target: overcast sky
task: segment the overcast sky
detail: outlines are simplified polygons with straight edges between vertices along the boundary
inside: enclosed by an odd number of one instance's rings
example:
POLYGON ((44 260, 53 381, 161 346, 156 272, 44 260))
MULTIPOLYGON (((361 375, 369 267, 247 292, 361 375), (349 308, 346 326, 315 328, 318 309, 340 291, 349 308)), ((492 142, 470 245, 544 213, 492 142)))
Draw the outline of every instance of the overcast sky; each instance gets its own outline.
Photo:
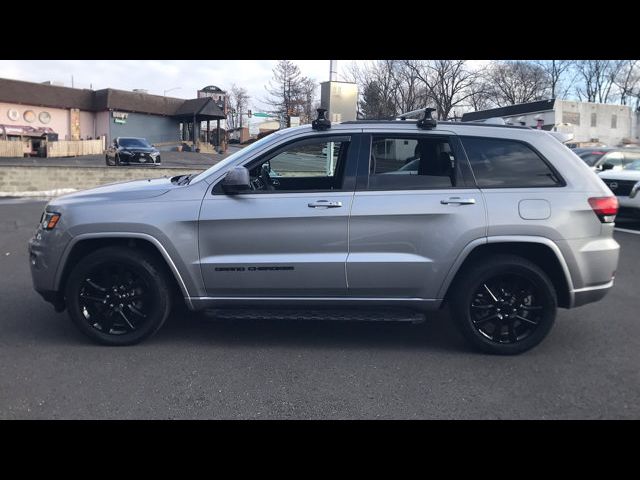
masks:
MULTIPOLYGON (((265 106, 260 101, 267 96, 265 87, 273 76, 273 69, 278 60, 82 60, 0 60, 0 77, 37 82, 52 81, 63 82, 65 86, 71 86, 72 75, 75 87, 99 89, 108 88, 131 90, 136 88, 145 89, 154 94, 163 95, 166 90, 172 90, 166 95, 182 98, 195 98, 197 90, 208 85, 215 85, 226 90, 234 84, 246 88, 251 96, 252 107, 257 111, 265 106)), ((302 75, 312 78, 319 82, 327 81, 329 77, 330 60, 291 60, 301 68, 302 75)), ((343 60, 338 63, 338 80, 344 80, 343 73, 352 60, 343 60)))

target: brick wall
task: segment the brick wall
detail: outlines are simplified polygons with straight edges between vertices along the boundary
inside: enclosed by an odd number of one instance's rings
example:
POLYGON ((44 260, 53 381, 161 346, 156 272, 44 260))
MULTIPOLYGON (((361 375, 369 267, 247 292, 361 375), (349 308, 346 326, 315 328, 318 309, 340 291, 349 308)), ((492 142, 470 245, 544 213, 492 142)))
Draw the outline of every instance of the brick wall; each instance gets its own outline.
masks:
POLYGON ((45 191, 71 188, 79 190, 91 188, 105 184, 139 179, 156 178, 165 176, 169 177, 203 171, 198 169, 131 167, 108 168, 104 167, 87 167, 35 166, 0 166, 0 193, 45 191))

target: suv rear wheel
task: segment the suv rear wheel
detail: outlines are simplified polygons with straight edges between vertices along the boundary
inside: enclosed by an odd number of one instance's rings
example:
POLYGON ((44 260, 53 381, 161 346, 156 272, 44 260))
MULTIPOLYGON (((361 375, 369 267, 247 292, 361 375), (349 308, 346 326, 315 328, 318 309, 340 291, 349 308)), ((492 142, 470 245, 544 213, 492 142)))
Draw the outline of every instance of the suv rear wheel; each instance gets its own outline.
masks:
POLYGON ((508 355, 521 353, 534 347, 546 337, 554 324, 557 307, 557 297, 552 283, 543 270, 533 263, 521 257, 512 255, 496 255, 474 264, 464 271, 452 286, 452 292, 450 296, 451 312, 463 335, 472 345, 487 353, 508 355))
POLYGON ((137 343, 155 333, 165 321, 171 309, 171 292, 165 271, 154 258, 142 252, 120 247, 108 247, 96 251, 81 259, 73 269, 68 278, 65 293, 69 314, 75 325, 86 335, 95 341, 108 345, 128 345, 137 343))

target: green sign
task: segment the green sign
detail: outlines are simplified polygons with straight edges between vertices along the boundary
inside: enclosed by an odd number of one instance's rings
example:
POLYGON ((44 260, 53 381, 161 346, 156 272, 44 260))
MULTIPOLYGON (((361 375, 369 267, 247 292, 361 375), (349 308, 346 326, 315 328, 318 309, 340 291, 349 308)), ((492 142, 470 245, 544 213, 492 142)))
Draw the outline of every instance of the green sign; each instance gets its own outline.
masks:
POLYGON ((253 113, 252 116, 257 117, 265 118, 274 117, 274 115, 265 113, 253 113))
POLYGON ((126 119, 122 118, 114 118, 114 123, 125 124, 126 124, 126 119))

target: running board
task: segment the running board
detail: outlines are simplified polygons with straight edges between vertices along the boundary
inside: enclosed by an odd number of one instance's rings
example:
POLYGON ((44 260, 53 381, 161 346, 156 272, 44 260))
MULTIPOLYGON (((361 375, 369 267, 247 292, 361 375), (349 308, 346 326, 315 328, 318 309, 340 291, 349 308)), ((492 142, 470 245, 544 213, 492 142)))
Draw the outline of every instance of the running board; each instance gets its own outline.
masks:
POLYGON ((420 323, 425 322, 425 314, 409 310, 395 309, 377 309, 373 310, 359 309, 278 309, 264 309, 227 308, 223 309, 206 309, 207 313, 218 319, 243 320, 261 320, 265 319, 284 320, 310 320, 315 321, 319 320, 342 321, 373 321, 394 322, 399 321, 403 322, 420 323))

